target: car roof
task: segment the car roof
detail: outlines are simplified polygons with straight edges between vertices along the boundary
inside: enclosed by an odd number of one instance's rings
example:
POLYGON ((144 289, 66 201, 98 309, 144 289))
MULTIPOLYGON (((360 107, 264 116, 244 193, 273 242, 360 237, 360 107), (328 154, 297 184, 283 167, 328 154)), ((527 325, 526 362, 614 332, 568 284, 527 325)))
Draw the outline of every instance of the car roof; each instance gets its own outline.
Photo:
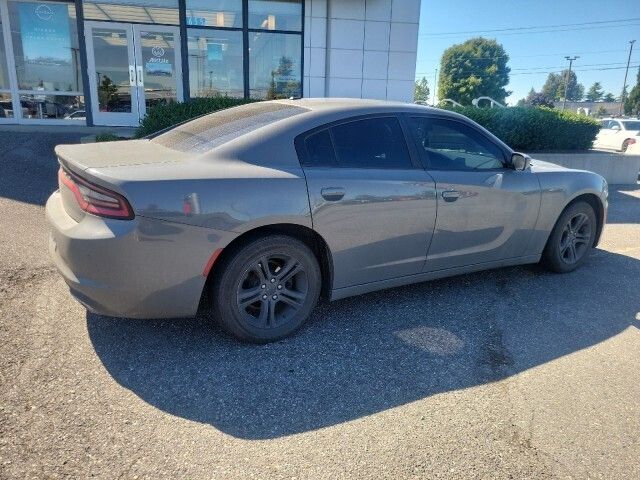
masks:
POLYGON ((379 109, 382 111, 416 111, 423 112, 427 111, 442 112, 447 112, 440 109, 416 104, 394 101, 368 99, 348 98, 301 98, 299 99, 292 99, 274 100, 270 102, 292 105, 312 111, 325 111, 330 110, 334 112, 344 111, 352 114, 356 111, 360 109, 369 111, 373 109, 379 109))

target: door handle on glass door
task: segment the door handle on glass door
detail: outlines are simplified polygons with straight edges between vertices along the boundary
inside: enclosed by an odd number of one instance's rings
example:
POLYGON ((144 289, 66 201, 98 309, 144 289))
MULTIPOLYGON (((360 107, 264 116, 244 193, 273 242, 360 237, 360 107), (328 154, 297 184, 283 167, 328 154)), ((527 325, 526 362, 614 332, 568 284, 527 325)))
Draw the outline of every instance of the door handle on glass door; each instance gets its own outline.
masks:
POLYGON ((133 65, 129 65, 130 85, 131 86, 136 86, 136 78, 135 69, 133 65))
POLYGON ((141 86, 140 87, 144 86, 143 75, 143 71, 142 66, 137 66, 137 86, 141 86))
POLYGON ((332 187, 328 188, 321 188, 321 194, 324 199, 328 201, 336 201, 340 200, 345 196, 345 192, 344 188, 338 187, 332 187))
POLYGON ((460 198, 460 192, 453 190, 445 190, 447 191, 443 191, 441 195, 443 199, 447 202, 453 202, 460 198))

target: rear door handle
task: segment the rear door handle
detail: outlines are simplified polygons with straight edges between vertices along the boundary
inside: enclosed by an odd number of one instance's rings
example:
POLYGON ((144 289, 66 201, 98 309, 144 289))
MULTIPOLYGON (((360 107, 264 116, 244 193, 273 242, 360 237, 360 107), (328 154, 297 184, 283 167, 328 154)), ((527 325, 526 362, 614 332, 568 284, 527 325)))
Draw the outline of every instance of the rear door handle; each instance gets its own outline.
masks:
POLYGON ((460 192, 453 190, 446 190, 441 193, 442 198, 447 202, 453 202, 460 198, 460 192))
POLYGON ((344 188, 338 187, 332 187, 328 188, 321 188, 321 194, 324 199, 328 201, 337 201, 341 200, 344 196, 345 192, 344 188))

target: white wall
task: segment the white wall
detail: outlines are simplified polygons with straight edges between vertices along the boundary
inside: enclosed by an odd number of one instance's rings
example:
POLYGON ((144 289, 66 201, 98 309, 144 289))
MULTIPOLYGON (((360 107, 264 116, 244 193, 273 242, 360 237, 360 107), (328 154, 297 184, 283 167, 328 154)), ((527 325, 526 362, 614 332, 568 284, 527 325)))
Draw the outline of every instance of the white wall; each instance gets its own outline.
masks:
POLYGON ((420 0, 306 0, 305 8, 304 69, 304 96, 309 97, 350 97, 413 101, 413 96, 420 10, 420 0))

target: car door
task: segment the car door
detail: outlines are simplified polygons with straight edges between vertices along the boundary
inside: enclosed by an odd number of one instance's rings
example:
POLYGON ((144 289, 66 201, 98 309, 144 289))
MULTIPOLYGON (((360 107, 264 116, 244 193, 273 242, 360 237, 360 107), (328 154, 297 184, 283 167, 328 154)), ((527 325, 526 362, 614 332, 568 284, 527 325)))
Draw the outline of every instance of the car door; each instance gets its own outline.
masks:
POLYGON ((415 158, 411 157, 403 130, 397 115, 387 115, 356 118, 321 127, 296 138, 296 146, 307 181, 313 227, 326 241, 332 253, 334 288, 341 288, 420 273, 422 269, 435 223, 436 211, 435 182, 415 158))
POLYGON ((594 143, 594 148, 611 148, 607 146, 612 132, 609 127, 610 123, 610 120, 601 120, 601 127, 599 131, 596 136, 594 143))
POLYGON ((609 125, 610 133, 607 137, 607 141, 606 141, 608 149, 621 150, 625 134, 619 121, 611 120, 609 125))
POLYGON ((540 189, 538 180, 530 170, 516 171, 507 165, 508 151, 492 139, 480 129, 462 120, 433 116, 421 116, 408 118, 408 126, 430 174, 436 182, 437 202, 437 217, 435 229, 424 267, 424 271, 430 271, 496 261, 525 255, 531 233, 535 226, 540 206, 540 189))

